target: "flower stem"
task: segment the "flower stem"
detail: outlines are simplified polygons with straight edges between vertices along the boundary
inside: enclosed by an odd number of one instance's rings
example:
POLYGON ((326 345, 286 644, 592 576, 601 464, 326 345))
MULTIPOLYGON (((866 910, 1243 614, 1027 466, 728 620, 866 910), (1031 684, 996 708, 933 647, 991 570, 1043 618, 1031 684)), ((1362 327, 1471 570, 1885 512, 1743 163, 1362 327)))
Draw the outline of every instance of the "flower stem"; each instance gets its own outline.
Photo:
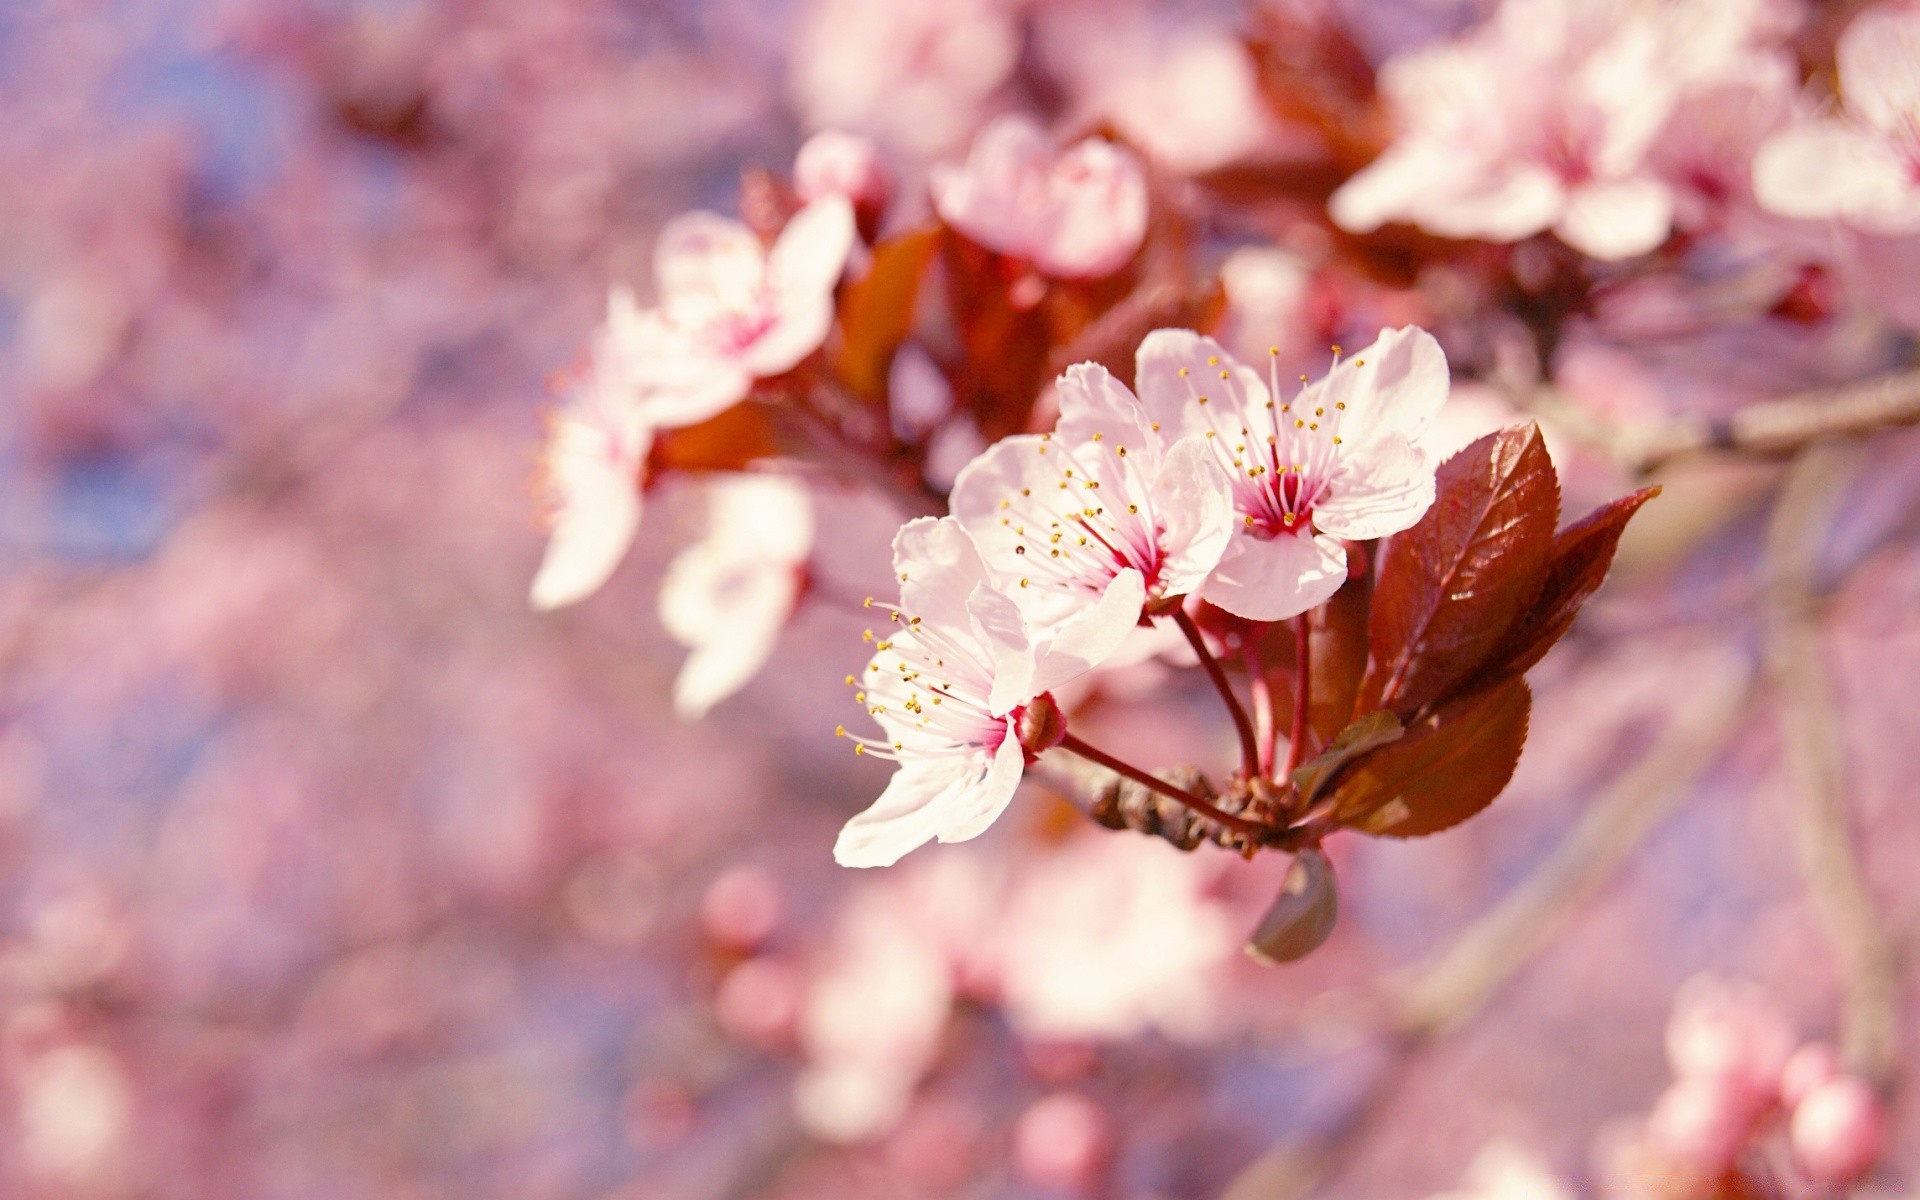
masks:
POLYGON ((1263 838, 1268 830, 1263 826, 1226 812, 1204 799, 1095 748, 1071 733, 1066 733, 1058 744, 1060 748, 1070 751, 1162 795, 1169 797, 1230 829, 1255 839, 1263 838))
POLYGON ((1302 613, 1294 618, 1295 634, 1295 685, 1289 749, 1284 773, 1289 777, 1305 756, 1306 739, 1309 731, 1309 715, 1311 695, 1311 650, 1310 613, 1302 613))
POLYGON ((1172 617, 1188 640, 1224 702, 1234 723, 1241 746, 1243 773, 1250 778, 1259 775, 1261 768, 1254 728, 1244 708, 1234 693, 1221 665, 1206 645, 1204 638, 1191 617, 1183 608, 1174 608, 1172 617))
POLYGON ((1271 685, 1268 680, 1256 644, 1249 638, 1242 646, 1244 664, 1249 676, 1258 747, 1260 772, 1264 776, 1271 775, 1274 765, 1277 730, 1271 685))

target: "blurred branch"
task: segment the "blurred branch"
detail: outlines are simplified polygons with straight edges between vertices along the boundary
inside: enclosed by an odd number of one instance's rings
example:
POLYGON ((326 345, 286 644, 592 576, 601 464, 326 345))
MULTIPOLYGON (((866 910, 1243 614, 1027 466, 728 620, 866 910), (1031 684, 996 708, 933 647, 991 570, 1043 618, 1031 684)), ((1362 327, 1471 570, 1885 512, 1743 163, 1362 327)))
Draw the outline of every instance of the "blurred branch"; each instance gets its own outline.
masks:
POLYGON ((1920 370, 1908 370, 1838 387, 1805 392, 1779 400, 1749 405, 1722 419, 1680 418, 1664 424, 1624 425, 1607 420, 1548 386, 1518 397, 1522 407, 1554 420, 1577 438, 1604 449, 1626 469, 1644 475, 1681 457, 1714 452, 1761 458, 1786 456, 1825 439, 1863 434, 1920 423, 1920 370))
POLYGON ((1600 793, 1568 834, 1502 902, 1471 925, 1389 997, 1388 1059, 1366 1090, 1332 1127, 1289 1139, 1252 1164, 1226 1191, 1224 1200, 1299 1200, 1327 1184, 1349 1164, 1425 1050, 1475 1016, 1521 968, 1550 943, 1553 934, 1605 883, 1717 757, 1751 703, 1754 682, 1751 670, 1736 668, 1705 680, 1646 755, 1600 793))
POLYGON ((1795 839, 1803 876, 1839 960, 1846 996, 1840 1042, 1846 1066, 1884 1089, 1893 1087, 1899 1066, 1900 953, 1869 888, 1856 851, 1848 814, 1843 730, 1822 657, 1816 556, 1857 457, 1849 446, 1822 444, 1810 447, 1795 460, 1776 502, 1766 544, 1764 633, 1767 664, 1778 694, 1784 753, 1797 788, 1795 839))

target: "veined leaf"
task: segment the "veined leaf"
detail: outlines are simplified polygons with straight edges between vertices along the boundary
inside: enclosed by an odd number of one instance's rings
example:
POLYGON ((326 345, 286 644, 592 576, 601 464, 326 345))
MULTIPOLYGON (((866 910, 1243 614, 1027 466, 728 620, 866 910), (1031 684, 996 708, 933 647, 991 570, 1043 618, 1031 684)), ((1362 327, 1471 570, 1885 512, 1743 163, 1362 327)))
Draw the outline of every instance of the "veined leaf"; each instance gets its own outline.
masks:
POLYGON ((1380 557, 1369 625, 1371 660, 1359 692, 1357 712, 1388 707, 1405 718, 1445 699, 1450 690, 1477 673, 1540 594, 1553 547, 1559 500, 1558 478, 1536 425, 1529 424, 1482 437, 1448 460, 1438 471, 1437 500, 1418 524, 1384 544, 1380 557))
POLYGON ((1523 678, 1515 677, 1497 687, 1453 700, 1410 727, 1402 738, 1367 755, 1343 775, 1336 790, 1335 820, 1361 831, 1382 836, 1411 837, 1439 832, 1467 819, 1488 806, 1510 780, 1526 740, 1531 694, 1523 678))

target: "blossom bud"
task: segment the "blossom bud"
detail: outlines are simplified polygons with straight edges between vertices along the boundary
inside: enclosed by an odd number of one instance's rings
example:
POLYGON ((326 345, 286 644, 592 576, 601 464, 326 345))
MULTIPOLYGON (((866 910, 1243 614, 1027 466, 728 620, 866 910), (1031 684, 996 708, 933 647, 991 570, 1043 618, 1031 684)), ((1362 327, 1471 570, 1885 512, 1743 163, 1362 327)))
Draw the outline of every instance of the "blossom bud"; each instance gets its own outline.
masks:
POLYGON ((813 135, 799 149, 794 166, 794 186, 802 201, 810 202, 829 196, 844 196, 854 207, 862 232, 871 237, 889 195, 890 181, 874 144, 864 137, 830 130, 813 135))
POLYGON ((1676 1077, 1729 1077, 1750 1090, 1769 1092, 1776 1087, 1796 1040, 1786 1021, 1759 990, 1749 985, 1699 975, 1685 983, 1677 994, 1666 1034, 1667 1055, 1676 1077))
POLYGON ((1331 933, 1337 919, 1337 887, 1330 862, 1318 848, 1309 848, 1296 855, 1277 899, 1262 919, 1246 946, 1247 953, 1258 961, 1272 965, 1298 960, 1322 945, 1331 933))
POLYGON ((1853 1076, 1839 1076, 1819 1084, 1794 1108, 1788 1137, 1793 1151, 1804 1172, 1817 1183, 1832 1186, 1854 1181, 1869 1171, 1883 1152, 1887 1133, 1885 1113, 1879 1099, 1865 1081, 1853 1076))
POLYGON ((1788 1062, 1782 1074, 1780 1086, 1781 1099, 1789 1109, 1798 1106, 1818 1087, 1840 1074, 1838 1058, 1833 1048, 1826 1043, 1810 1043, 1797 1050, 1788 1062))
POLYGON ((1703 1175, 1715 1175, 1727 1169, 1749 1139, 1758 1110, 1749 1091, 1736 1080, 1725 1076, 1685 1076, 1673 1084, 1659 1099, 1648 1119, 1647 1134, 1663 1156, 1703 1175))
POLYGON ((729 949, 752 950, 773 933, 781 918, 782 901, 777 881, 763 868, 752 865, 736 865, 725 870, 708 885, 700 901, 700 920, 703 929, 714 942, 729 949))
POLYGON ((1037 1101, 1021 1115, 1014 1132, 1014 1158, 1021 1176, 1040 1188, 1077 1192, 1085 1190, 1098 1176, 1105 1163, 1109 1148, 1107 1121, 1097 1103, 1079 1094, 1057 1093, 1037 1101))
POLYGON ((1067 730, 1066 720, 1050 693, 1043 693, 1027 705, 1015 711, 1014 729, 1028 761, 1032 761, 1045 751, 1059 744, 1065 737, 1067 730))

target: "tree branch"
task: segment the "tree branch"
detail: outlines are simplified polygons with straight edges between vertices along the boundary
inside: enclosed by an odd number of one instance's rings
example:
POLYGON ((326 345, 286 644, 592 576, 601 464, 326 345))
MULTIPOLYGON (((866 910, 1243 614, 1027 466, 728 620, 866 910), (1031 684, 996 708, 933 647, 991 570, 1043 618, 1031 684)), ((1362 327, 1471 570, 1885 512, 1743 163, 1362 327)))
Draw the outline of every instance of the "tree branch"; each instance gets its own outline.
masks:
POLYGON ((1796 459, 1777 498, 1766 544, 1764 632, 1767 664, 1779 701, 1784 755, 1799 792, 1795 838, 1802 874, 1839 961, 1846 998, 1839 1040, 1846 1067, 1888 1090, 1895 1084, 1900 1064, 1900 953, 1868 886, 1856 850, 1848 814, 1843 732, 1822 656, 1816 557, 1856 456, 1846 447, 1825 443, 1808 448, 1796 459))
POLYGON ((1609 452, 1624 468, 1642 475, 1688 455, 1717 452, 1756 458, 1784 457, 1823 440, 1920 424, 1920 370, 1908 370, 1833 388, 1820 389, 1773 401, 1751 404, 1722 419, 1685 418, 1646 427, 1620 425, 1602 418, 1548 386, 1519 397, 1522 406, 1551 419, 1577 437, 1609 452))
POLYGON ((1468 1021, 1551 940, 1551 935, 1614 874, 1648 833, 1663 819, 1719 754, 1752 701, 1753 673, 1737 666, 1717 676, 1707 676, 1658 741, 1636 764, 1605 788, 1560 843, 1497 906, 1467 928, 1391 996, 1387 1030, 1390 1058, 1361 1097, 1331 1128, 1289 1139, 1248 1167, 1226 1192, 1224 1200, 1301 1200, 1337 1177, 1369 1135, 1380 1115, 1426 1049, 1468 1021))

